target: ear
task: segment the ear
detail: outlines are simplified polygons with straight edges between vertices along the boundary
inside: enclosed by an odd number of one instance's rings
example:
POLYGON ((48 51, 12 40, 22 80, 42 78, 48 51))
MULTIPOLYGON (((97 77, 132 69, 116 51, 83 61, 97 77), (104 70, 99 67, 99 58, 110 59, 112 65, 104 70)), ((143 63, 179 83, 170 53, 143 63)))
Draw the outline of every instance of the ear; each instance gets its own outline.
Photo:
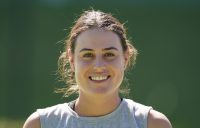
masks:
POLYGON ((67 49, 67 53, 70 65, 70 66, 72 70, 73 72, 74 70, 74 56, 72 52, 71 53, 71 49, 67 49))
POLYGON ((124 53, 124 61, 125 59, 124 64, 124 68, 125 70, 127 66, 129 61, 129 50, 126 50, 124 53))

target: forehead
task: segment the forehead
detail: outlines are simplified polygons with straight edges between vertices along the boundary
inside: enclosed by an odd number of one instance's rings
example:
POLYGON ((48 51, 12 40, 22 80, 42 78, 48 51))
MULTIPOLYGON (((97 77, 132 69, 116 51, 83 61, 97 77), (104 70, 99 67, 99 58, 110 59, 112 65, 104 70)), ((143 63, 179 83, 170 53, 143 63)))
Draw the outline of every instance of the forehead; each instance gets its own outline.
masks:
POLYGON ((114 47, 120 50, 122 50, 122 49, 119 36, 115 33, 111 31, 100 30, 96 29, 90 29, 92 30, 87 30, 80 34, 77 38, 76 42, 76 46, 75 51, 78 50, 82 49, 83 48, 97 49, 102 49, 110 47, 114 47))

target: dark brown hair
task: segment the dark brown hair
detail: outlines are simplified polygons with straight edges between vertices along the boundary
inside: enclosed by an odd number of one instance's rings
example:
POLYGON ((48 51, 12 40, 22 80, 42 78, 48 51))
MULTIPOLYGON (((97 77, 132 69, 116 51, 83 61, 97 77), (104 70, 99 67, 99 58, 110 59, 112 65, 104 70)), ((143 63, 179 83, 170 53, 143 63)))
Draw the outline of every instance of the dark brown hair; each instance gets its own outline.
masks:
MULTIPOLYGON (((76 44, 76 40, 79 35, 83 32, 89 29, 98 29, 106 31, 111 31, 117 34, 120 38, 123 51, 126 52, 128 51, 129 55, 128 62, 128 67, 133 66, 135 63, 136 58, 137 54, 137 51, 130 42, 127 38, 126 31, 123 24, 121 23, 115 18, 110 14, 102 12, 103 11, 87 10, 89 11, 84 11, 84 12, 78 19, 75 23, 75 24, 72 28, 70 33, 65 42, 65 48, 64 52, 60 55, 58 62, 58 69, 57 73, 59 74, 60 78, 60 80, 65 82, 66 86, 66 87, 59 89, 56 90, 56 92, 60 92, 64 93, 64 96, 68 96, 75 92, 79 91, 74 78, 74 73, 70 67, 67 53, 67 49, 71 49, 70 50, 73 54, 76 44)), ((120 92, 127 92, 122 89, 121 88, 120 92)))

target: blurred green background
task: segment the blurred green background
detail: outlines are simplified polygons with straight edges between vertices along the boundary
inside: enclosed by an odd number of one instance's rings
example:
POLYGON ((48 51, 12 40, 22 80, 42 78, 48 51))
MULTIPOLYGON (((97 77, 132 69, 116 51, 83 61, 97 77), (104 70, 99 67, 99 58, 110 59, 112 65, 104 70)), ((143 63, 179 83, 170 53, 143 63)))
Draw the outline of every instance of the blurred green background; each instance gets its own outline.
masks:
POLYGON ((200 41, 200 1, 196 0, 137 0, 78 0, 35 0, 31 1, 23 0, 1 0, 0 3, 0 102, 0 128, 21 127, 26 118, 37 109, 68 101, 74 97, 66 98, 62 98, 62 95, 53 93, 55 88, 63 86, 63 83, 59 83, 56 78, 55 72, 57 68, 57 60, 61 51, 63 50, 63 45, 59 42, 64 39, 68 33, 72 24, 82 11, 92 7, 106 12, 110 12, 122 22, 123 22, 128 29, 128 35, 134 43, 139 52, 136 66, 130 71, 128 75, 131 91, 130 97, 136 101, 148 105, 153 106, 153 108, 162 112, 169 118, 174 128, 190 128, 198 126, 200 121, 199 114, 200 103, 199 100, 200 80, 199 73, 200 59, 199 55, 200 41))

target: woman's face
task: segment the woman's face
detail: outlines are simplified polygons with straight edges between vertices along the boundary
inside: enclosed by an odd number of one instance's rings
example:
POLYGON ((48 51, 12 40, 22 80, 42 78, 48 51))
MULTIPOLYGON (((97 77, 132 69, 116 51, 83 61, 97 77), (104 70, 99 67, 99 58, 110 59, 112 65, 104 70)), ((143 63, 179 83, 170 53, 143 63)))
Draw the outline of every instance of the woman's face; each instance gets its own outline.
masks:
POLYGON ((75 73, 75 78, 79 88, 79 93, 85 94, 100 95, 114 94, 118 94, 118 90, 121 83, 123 79, 126 62, 127 55, 123 52, 119 36, 113 32, 109 31, 105 31, 96 29, 91 29, 93 30, 87 30, 82 33, 77 37, 75 49, 73 55, 70 55, 70 61, 71 65, 74 69, 75 73))

